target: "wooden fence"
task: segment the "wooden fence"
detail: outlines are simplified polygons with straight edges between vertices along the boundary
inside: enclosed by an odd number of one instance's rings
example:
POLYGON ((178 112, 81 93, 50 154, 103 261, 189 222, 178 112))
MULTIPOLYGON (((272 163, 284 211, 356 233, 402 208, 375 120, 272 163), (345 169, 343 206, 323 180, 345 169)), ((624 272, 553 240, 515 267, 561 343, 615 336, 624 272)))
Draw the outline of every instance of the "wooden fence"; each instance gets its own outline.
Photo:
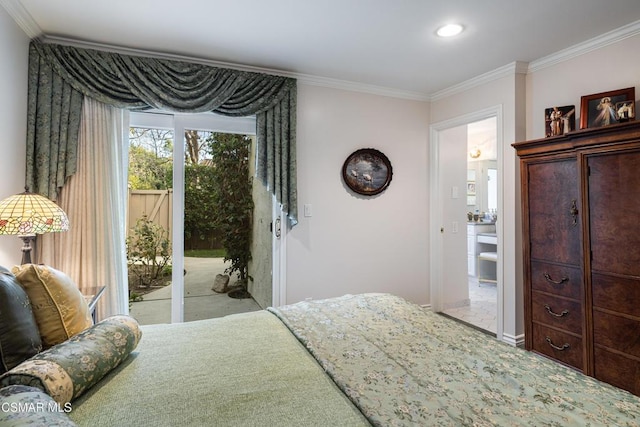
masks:
POLYGON ((145 214, 150 221, 163 227, 168 233, 168 237, 171 242, 172 238, 172 215, 173 193, 172 189, 166 190, 129 190, 128 210, 127 221, 127 235, 135 225, 137 220, 145 214))
MULTIPOLYGON (((137 220, 146 214, 149 220, 155 224, 162 226, 167 231, 169 240, 172 244, 172 219, 173 189, 166 190, 129 190, 128 210, 126 227, 128 237, 137 220)), ((214 232, 210 232, 206 238, 201 238, 197 232, 184 242, 184 249, 215 249, 222 248, 219 235, 214 232)))

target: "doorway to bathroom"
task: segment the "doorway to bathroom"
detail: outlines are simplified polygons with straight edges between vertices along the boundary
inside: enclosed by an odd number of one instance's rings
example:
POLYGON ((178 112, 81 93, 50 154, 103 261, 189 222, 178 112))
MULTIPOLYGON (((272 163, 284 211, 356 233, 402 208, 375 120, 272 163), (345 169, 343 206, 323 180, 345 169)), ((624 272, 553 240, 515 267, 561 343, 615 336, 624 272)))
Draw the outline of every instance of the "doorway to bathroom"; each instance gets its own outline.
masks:
POLYGON ((499 249, 501 232, 500 219, 501 192, 500 173, 500 157, 501 138, 499 127, 500 112, 498 107, 443 123, 432 126, 431 167, 431 185, 434 203, 431 211, 435 234, 431 241, 432 265, 432 308, 436 311, 464 322, 493 335, 501 335, 501 293, 502 262, 499 249))

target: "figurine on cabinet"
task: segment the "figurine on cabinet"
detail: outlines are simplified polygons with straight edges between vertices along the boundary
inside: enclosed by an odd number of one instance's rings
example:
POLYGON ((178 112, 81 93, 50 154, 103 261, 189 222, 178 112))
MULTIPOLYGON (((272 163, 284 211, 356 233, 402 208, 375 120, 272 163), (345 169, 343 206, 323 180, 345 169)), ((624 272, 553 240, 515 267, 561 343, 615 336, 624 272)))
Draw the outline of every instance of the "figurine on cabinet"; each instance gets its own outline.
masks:
POLYGON ((547 137, 563 135, 575 129, 575 119, 574 115, 575 111, 575 106, 571 105, 569 106, 557 107, 553 107, 545 109, 545 128, 546 126, 545 134, 547 137))

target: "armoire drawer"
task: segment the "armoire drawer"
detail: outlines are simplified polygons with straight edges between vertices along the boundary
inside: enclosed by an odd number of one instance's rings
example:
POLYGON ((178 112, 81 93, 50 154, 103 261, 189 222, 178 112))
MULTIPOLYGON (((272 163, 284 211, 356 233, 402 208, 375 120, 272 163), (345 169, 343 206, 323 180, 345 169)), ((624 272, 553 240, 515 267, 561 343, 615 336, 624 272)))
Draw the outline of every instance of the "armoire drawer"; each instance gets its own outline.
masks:
POLYGON ((532 350, 552 358, 583 371, 583 346, 582 339, 571 334, 562 332, 534 323, 533 330, 532 350))
POLYGON ((594 344, 598 346, 608 347, 608 348, 640 358, 640 341, 638 338, 640 335, 640 321, 595 309, 593 309, 593 318, 594 344))
POLYGON ((542 262, 535 261, 531 263, 531 285, 533 290, 537 290, 575 299, 581 301, 581 290, 582 286, 581 273, 579 268, 563 265, 550 264, 542 262))
POLYGON ((531 307, 532 317, 533 321, 569 331, 582 336, 582 323, 583 317, 582 304, 579 302, 552 296, 534 291, 532 292, 531 307))

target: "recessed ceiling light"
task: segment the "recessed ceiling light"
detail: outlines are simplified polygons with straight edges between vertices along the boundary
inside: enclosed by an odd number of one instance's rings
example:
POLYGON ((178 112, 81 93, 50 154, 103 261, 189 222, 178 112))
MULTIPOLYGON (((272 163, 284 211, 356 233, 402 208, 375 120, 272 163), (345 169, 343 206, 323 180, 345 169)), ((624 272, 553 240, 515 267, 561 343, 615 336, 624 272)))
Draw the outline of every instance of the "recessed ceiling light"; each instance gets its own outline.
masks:
POLYGON ((437 35, 441 37, 452 37, 459 34, 463 31, 463 26, 458 24, 448 24, 439 28, 436 32, 437 35))

